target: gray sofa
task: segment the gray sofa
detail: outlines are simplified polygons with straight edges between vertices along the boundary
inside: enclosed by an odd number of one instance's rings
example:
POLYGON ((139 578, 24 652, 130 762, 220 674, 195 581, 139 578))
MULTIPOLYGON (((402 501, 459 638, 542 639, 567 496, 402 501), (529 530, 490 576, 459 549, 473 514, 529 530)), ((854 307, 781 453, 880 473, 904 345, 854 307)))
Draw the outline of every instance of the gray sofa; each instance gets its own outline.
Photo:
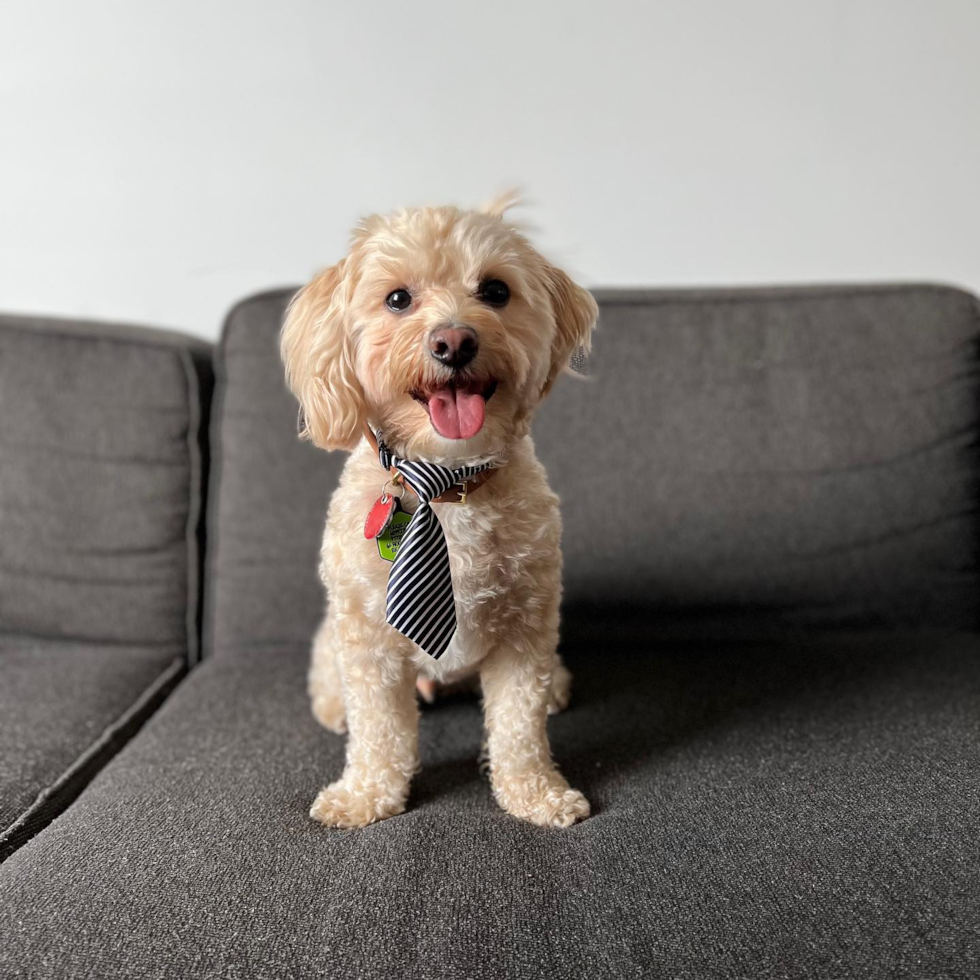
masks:
POLYGON ((572 708, 549 721, 556 760, 594 806, 591 819, 564 832, 526 825, 498 810, 477 764, 482 726, 476 701, 452 697, 423 711, 420 772, 406 814, 359 831, 327 831, 306 816, 314 793, 343 766, 343 741, 315 725, 303 688, 308 646, 323 605, 315 569, 324 510, 343 461, 295 440, 296 407, 283 385, 275 338, 290 289, 251 297, 230 312, 215 359, 214 409, 208 351, 194 341, 154 332, 3 318, 0 333, 0 977, 440 978, 565 977, 939 978, 980 976, 980 445, 980 305, 954 288, 910 285, 773 290, 600 292, 601 321, 586 381, 564 380, 535 420, 535 437, 557 491, 568 490, 563 650, 576 678, 572 708))

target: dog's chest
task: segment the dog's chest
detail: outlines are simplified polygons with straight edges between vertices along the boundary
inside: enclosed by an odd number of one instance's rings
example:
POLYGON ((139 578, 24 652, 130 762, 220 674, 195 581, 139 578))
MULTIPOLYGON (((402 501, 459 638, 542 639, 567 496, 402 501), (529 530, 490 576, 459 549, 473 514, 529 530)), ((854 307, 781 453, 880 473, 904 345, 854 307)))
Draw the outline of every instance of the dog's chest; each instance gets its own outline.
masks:
POLYGON ((499 519, 490 519, 469 505, 456 505, 442 508, 438 515, 446 536, 457 603, 458 614, 469 619, 477 619, 479 613, 492 611, 488 607, 506 600, 515 580, 514 570, 507 553, 510 549, 506 528, 501 528, 499 519))
POLYGON ((550 529, 534 525, 549 517, 542 514, 536 522, 498 508, 479 508, 468 504, 440 508, 438 514, 447 538, 460 631, 490 636, 505 630, 535 589, 542 566, 555 565, 560 561, 557 550, 557 534, 546 533, 550 529))

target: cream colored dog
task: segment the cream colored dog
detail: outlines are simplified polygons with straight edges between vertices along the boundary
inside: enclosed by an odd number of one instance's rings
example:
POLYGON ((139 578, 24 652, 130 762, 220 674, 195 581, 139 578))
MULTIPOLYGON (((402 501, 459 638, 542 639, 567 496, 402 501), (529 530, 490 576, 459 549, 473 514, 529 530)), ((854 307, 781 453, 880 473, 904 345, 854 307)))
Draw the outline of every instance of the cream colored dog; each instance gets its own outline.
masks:
MULTIPOLYGON (((323 449, 352 451, 328 511, 319 568, 330 603, 314 641, 309 683, 314 714, 330 731, 349 731, 345 772, 317 795, 310 815, 331 827, 358 827, 403 812, 418 761, 416 679, 447 684, 478 674, 483 694, 491 782, 496 799, 507 812, 540 825, 567 826, 589 814, 589 803, 560 774, 552 761, 546 730, 547 714, 567 703, 570 677, 557 656, 561 575, 559 507, 529 435, 532 414, 578 347, 588 347, 598 308, 590 294, 545 260, 502 215, 513 200, 505 198, 480 211, 425 207, 367 219, 354 230, 349 256, 320 274, 292 300, 280 340, 288 381, 302 408, 303 435, 323 449), (370 427, 399 457, 457 467, 491 462, 496 473, 464 502, 433 504, 448 543, 458 628, 446 653, 436 661, 386 622, 386 584, 391 566, 364 532, 366 516, 389 478, 366 434, 370 427)), ((401 504, 410 512, 418 503, 407 490, 401 504)))

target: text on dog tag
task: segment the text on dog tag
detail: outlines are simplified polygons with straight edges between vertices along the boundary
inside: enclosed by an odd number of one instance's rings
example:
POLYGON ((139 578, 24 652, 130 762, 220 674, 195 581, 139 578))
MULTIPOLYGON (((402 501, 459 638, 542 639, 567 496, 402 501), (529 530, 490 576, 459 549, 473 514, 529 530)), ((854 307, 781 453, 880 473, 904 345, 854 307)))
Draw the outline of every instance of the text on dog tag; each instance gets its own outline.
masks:
POLYGON ((399 510, 392 517, 388 526, 377 539, 379 554, 384 560, 393 562, 396 557, 408 525, 412 518, 410 514, 399 510))

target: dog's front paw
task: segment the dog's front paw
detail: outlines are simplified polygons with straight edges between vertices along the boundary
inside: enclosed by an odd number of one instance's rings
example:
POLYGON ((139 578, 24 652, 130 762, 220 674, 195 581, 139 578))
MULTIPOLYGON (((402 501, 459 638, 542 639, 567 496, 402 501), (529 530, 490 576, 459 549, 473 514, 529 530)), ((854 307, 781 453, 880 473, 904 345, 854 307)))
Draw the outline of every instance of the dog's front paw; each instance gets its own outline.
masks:
POLYGON ((546 775, 498 781, 494 788, 499 803, 511 815, 541 826, 568 827, 590 815, 590 805, 582 793, 571 788, 561 775, 556 772, 546 775))
POLYGON ((378 784, 370 787, 353 787, 341 779, 320 791, 309 812, 311 817, 327 826, 342 828, 358 828, 404 812, 407 790, 386 792, 378 784))

